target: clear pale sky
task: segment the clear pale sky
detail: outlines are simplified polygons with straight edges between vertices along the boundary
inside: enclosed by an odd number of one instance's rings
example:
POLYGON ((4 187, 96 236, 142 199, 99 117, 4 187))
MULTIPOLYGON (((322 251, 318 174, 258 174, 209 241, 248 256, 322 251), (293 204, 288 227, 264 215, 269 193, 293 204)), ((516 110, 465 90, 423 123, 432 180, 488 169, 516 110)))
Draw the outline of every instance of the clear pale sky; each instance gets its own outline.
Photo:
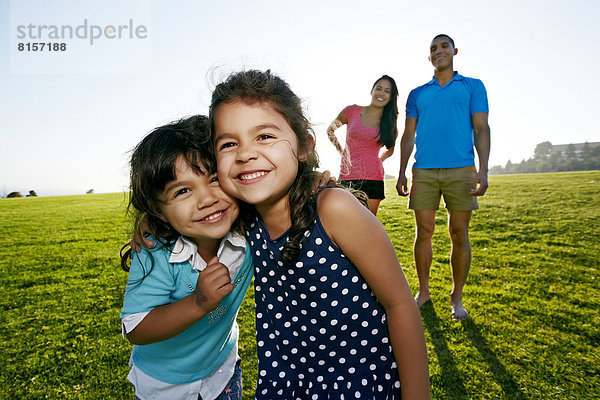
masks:
MULTIPOLYGON (((0 1, 0 48, 4 56, 0 59, 0 196, 12 191, 36 190, 39 195, 78 194, 93 188, 96 193, 125 191, 128 183, 128 151, 152 128, 187 115, 206 113, 213 85, 230 72, 245 68, 270 69, 282 76, 305 101, 306 111, 314 124, 322 169, 339 172, 339 157, 325 135, 326 126, 348 104, 369 105, 371 84, 384 73, 394 77, 399 87, 399 130, 404 128, 404 103, 410 90, 430 80, 434 71, 427 58, 430 41, 437 33, 446 33, 453 37, 459 52, 453 65, 461 74, 482 79, 488 91, 492 140, 490 167, 529 158, 538 142, 549 141, 555 144, 600 141, 600 82, 594 72, 600 64, 599 25, 600 2, 594 0, 554 1, 412 1, 384 0, 379 2, 306 0, 302 1, 161 1, 139 0, 128 10, 118 2, 20 0, 0 1), (11 63, 17 36, 10 22, 25 16, 37 24, 81 23, 84 18, 104 24, 127 22, 131 18, 148 26, 147 38, 136 41, 140 55, 125 61, 130 54, 112 43, 99 43, 92 48, 81 41, 71 45, 71 58, 78 46, 87 46, 88 57, 58 60, 45 73, 29 72, 11 63), (71 69, 59 64, 69 59, 71 69)), ((398 175, 399 151, 383 165, 387 174, 398 175)), ((23 57, 37 57, 43 66, 50 54, 19 54, 23 57)))

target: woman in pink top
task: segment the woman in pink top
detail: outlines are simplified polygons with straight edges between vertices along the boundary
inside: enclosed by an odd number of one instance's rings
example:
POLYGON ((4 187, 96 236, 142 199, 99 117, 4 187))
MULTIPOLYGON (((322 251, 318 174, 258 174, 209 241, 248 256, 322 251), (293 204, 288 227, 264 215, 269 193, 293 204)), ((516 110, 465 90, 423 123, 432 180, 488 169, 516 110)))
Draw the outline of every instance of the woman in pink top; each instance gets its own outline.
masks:
POLYGON ((339 180, 346 186, 364 191, 369 199, 369 207, 372 213, 376 215, 379 204, 384 198, 384 172, 382 162, 393 154, 397 132, 397 123, 398 109, 397 104, 398 90, 394 79, 387 75, 384 75, 373 84, 370 105, 363 107, 356 105, 347 106, 328 127, 327 133, 330 140, 342 156, 339 180), (334 132, 347 123, 346 145, 343 149, 334 132), (384 145, 387 149, 380 155, 380 150, 384 145))

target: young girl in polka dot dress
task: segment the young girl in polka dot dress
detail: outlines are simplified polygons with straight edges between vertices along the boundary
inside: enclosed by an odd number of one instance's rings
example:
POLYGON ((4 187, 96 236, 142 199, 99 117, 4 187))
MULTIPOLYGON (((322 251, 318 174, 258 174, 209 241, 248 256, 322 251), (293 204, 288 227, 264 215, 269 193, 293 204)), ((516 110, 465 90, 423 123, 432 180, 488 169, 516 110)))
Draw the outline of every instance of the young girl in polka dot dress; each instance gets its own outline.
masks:
POLYGON ((256 393, 256 399, 400 399, 425 399, 430 397, 426 347, 421 319, 391 242, 379 220, 348 191, 337 188, 324 188, 314 195, 311 188, 318 162, 312 129, 302 111, 299 99, 282 79, 267 71, 245 71, 234 74, 215 88, 210 108, 211 124, 216 145, 219 181, 224 190, 245 202, 248 207, 242 214, 248 216, 245 226, 255 261, 255 292, 258 360, 259 372, 256 393))

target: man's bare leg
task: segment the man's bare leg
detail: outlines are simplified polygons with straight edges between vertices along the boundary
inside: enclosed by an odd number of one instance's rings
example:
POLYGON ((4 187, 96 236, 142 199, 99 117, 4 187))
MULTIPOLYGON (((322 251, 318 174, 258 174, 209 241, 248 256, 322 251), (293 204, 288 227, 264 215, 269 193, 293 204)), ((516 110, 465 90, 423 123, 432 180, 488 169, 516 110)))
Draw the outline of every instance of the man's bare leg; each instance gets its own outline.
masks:
POLYGON ((432 238, 435 228, 435 220, 436 210, 414 210, 415 215, 416 231, 414 246, 414 260, 419 282, 419 291, 415 297, 418 306, 420 307, 425 303, 430 300, 429 283, 429 277, 430 269, 433 257, 432 248, 432 238))
POLYGON ((466 282, 470 266, 471 258, 471 251, 468 233, 469 222, 471 215, 471 211, 457 211, 449 210, 449 230, 452 244, 451 255, 451 264, 453 279, 453 287, 450 297, 452 313, 452 317, 457 320, 462 320, 467 319, 469 315, 462 303, 463 289, 466 282))

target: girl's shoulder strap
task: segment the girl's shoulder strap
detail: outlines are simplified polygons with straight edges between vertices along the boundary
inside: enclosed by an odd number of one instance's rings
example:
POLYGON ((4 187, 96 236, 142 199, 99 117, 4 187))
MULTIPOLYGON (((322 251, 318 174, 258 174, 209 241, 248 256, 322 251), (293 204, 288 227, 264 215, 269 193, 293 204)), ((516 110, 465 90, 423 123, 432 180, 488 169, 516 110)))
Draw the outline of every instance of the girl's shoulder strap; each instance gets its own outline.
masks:
POLYGON ((345 229, 345 221, 347 214, 356 212, 361 205, 357 203, 352 194, 343 188, 335 187, 324 187, 320 192, 316 202, 317 210, 317 216, 325 233, 335 245, 339 247, 339 244, 336 242, 335 233, 341 229, 345 229))
POLYGON ((323 190, 330 188, 334 188, 335 186, 330 185, 327 185, 319 187, 313 196, 315 200, 318 199, 319 196, 323 190))

